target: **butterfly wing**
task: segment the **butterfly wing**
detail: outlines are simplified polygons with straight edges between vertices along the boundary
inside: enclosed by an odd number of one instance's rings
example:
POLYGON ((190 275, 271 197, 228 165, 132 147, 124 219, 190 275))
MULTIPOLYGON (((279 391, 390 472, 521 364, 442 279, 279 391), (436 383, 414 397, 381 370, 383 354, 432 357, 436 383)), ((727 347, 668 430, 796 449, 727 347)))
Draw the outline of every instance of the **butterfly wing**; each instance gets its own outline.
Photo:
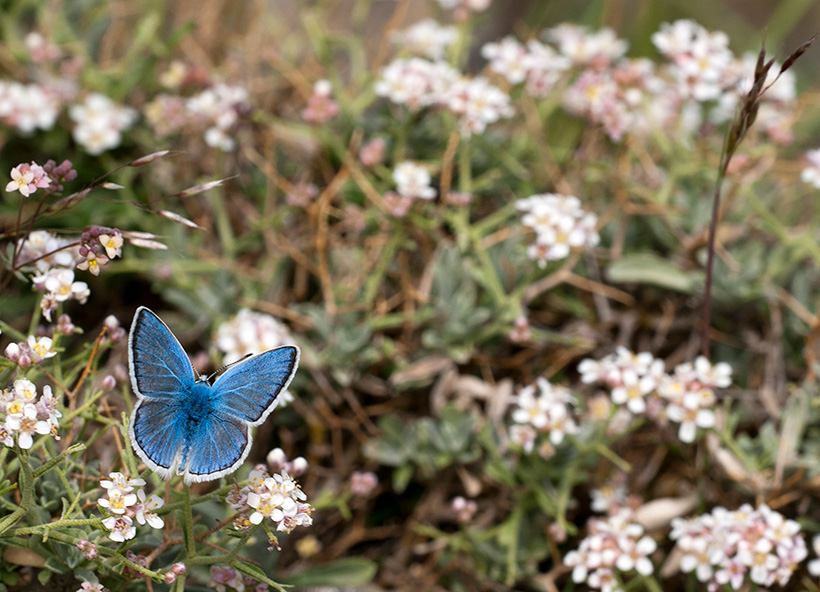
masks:
POLYGON ((185 445, 187 430, 181 415, 161 399, 143 398, 138 401, 133 411, 129 428, 130 439, 138 455, 150 469, 165 479, 169 479, 179 462, 185 445))
POLYGON ((140 307, 136 312, 129 336, 128 348, 130 373, 133 388, 139 398, 147 397, 155 399, 178 400, 185 397, 195 381, 194 371, 183 348, 162 320, 146 307, 140 307))
POLYGON ((275 406, 278 395, 287 388, 297 369, 300 355, 299 349, 294 346, 283 346, 263 353, 236 364, 219 376, 213 386, 215 406, 225 414, 241 420, 252 426, 261 424, 275 406))
POLYGON ((284 346, 258 355, 231 367, 217 379, 212 388, 211 397, 211 412, 192 428, 183 469, 186 481, 210 481, 232 472, 240 466, 249 453, 252 441, 250 427, 262 423, 275 406, 278 395, 287 388, 298 366, 299 349, 293 346, 284 346))
POLYGON ((141 306, 136 312, 129 336, 128 348, 131 382, 138 399, 133 411, 129 428, 129 434, 135 450, 147 466, 164 478, 170 477, 182 454, 189 430, 184 409, 189 404, 191 391, 195 381, 194 371, 182 346, 164 323, 149 309, 141 306))
POLYGON ((233 472, 241 465, 249 453, 252 440, 249 433, 249 425, 240 419, 216 411, 198 423, 190 435, 188 452, 183 474, 187 482, 211 481, 233 472))

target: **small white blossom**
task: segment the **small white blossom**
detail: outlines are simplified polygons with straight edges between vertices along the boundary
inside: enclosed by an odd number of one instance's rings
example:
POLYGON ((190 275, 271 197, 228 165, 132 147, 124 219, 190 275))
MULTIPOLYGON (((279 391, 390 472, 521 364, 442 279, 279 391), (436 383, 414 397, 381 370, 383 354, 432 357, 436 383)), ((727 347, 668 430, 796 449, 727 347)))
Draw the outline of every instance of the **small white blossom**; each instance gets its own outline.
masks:
POLYGON ((164 525, 164 520, 153 511, 165 505, 163 501, 157 494, 153 494, 146 500, 144 490, 139 489, 136 494, 138 502, 135 508, 135 516, 137 521, 140 525, 149 524, 152 528, 161 529, 164 525))
POLYGON ((109 532, 108 536, 112 541, 121 542, 132 539, 136 536, 136 528, 131 517, 124 515, 117 515, 103 519, 102 524, 109 532))
POLYGON ((75 141, 86 149, 89 154, 96 155, 119 146, 121 142, 122 132, 128 130, 135 122, 138 116, 137 112, 133 109, 115 104, 110 98, 98 93, 89 94, 83 103, 72 106, 69 110, 69 116, 75 123, 73 134, 75 141))
POLYGON ((393 172, 393 178, 397 185, 397 190, 400 195, 407 197, 424 199, 428 200, 436 197, 436 190, 430 186, 431 181, 431 177, 426 168, 412 161, 405 161, 398 164, 393 172))
POLYGON ((393 41, 407 51, 434 60, 438 60, 444 58, 447 49, 454 44, 457 38, 457 29, 453 26, 441 25, 433 19, 424 19, 402 31, 394 33, 393 41))

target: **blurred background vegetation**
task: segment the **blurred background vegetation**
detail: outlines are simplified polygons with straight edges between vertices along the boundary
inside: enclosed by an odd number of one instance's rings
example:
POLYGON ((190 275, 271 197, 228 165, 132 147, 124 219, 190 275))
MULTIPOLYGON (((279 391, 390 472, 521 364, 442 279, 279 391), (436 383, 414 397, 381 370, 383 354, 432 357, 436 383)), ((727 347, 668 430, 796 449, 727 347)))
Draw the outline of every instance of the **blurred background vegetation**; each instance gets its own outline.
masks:
MULTIPOLYGON (((423 1, 74 1, 4 0, 0 22, 1 77, 25 82, 33 75, 22 41, 32 29, 83 62, 79 85, 144 112, 175 59, 193 67, 192 89, 222 80, 247 88, 252 106, 235 129, 236 151, 210 149, 196 134, 177 133, 161 139, 144 120, 125 135, 121 147, 98 156, 86 155, 72 140, 64 113, 55 128, 29 136, 0 128, 0 171, 31 160, 70 159, 85 182, 143 154, 169 148, 175 153, 146 167, 121 169, 110 178, 124 189, 93 195, 66 212, 44 219, 40 228, 74 230, 93 224, 155 233, 170 247, 167 251, 129 250, 98 277, 88 277, 92 304, 71 309, 73 321, 91 335, 111 313, 127 326, 136 306, 147 305, 161 315, 190 352, 205 351, 220 366, 211 338, 216 328, 244 307, 271 314, 286 323, 305 353, 292 389, 297 399, 259 430, 251 460, 260 461, 276 445, 311 462, 303 486, 320 509, 311 528, 291 539, 277 560, 283 579, 302 571, 303 583, 348 577, 318 569, 340 558, 362 557, 373 561, 348 566, 351 584, 374 578, 377 587, 467 590, 550 589, 567 578, 559 560, 566 545, 548 529, 556 523, 573 538, 589 516, 590 489, 625 467, 630 491, 646 500, 696 493, 703 508, 760 499, 799 516, 809 532, 817 532, 818 444, 816 393, 820 247, 816 191, 798 183, 802 152, 820 143, 816 50, 797 64, 799 94, 793 145, 779 147, 754 134, 744 147, 748 164, 729 182, 719 235, 712 360, 732 363, 736 384, 724 398, 720 444, 686 446, 646 422, 617 439, 597 425, 585 448, 560 447, 550 460, 511 455, 504 437, 505 414, 516 389, 540 377, 577 385, 577 362, 586 357, 600 358, 619 344, 666 359, 667 368, 696 356, 700 344, 704 249, 723 128, 685 142, 610 143, 598 130, 545 103, 458 145, 452 119, 411 116, 376 98, 372 82, 396 53, 387 35, 424 17, 449 18, 435 3, 423 1), (525 255, 527 241, 512 204, 517 198, 570 188, 601 216, 602 244, 591 254, 540 271, 525 255), (449 167, 454 187, 466 183, 476 196, 468 212, 436 202, 415 209, 405 218, 389 217, 378 204, 391 182, 386 166, 365 170, 354 161, 362 142, 378 135, 389 139, 389 166, 409 157, 429 164, 440 181, 449 167), (300 114, 319 79, 330 79, 342 112, 328 124, 306 124, 300 114), (369 499, 340 495, 352 471, 373 470, 381 483, 369 499), (453 517, 450 501, 461 494, 479 502, 475 522, 463 527, 453 517), (302 207, 285 199, 299 183, 314 183, 319 195, 302 207), (194 231, 131 204, 175 211, 202 227, 194 231), (172 197, 182 188, 225 177, 226 184, 191 198, 172 197), (507 337, 519 316, 528 316, 532 338, 519 343, 507 337), (733 472, 714 457, 728 446, 742 470, 733 472), (785 422, 806 439, 782 446, 785 422)), ((725 30, 735 54, 765 48, 780 59, 820 29, 820 3, 813 1, 604 1, 498 0, 461 28, 468 35, 460 66, 473 73, 484 67, 480 46, 512 33, 522 40, 564 22, 612 28, 630 43, 629 56, 658 57, 649 38, 663 22, 689 17, 711 30, 725 30)), ((0 317, 22 330, 30 321, 31 287, 14 281, 0 297, 0 317)), ((17 218, 17 201, 4 194, 0 217, 6 240, 17 218)), ((113 352, 107 366, 125 363, 125 349, 113 352)))

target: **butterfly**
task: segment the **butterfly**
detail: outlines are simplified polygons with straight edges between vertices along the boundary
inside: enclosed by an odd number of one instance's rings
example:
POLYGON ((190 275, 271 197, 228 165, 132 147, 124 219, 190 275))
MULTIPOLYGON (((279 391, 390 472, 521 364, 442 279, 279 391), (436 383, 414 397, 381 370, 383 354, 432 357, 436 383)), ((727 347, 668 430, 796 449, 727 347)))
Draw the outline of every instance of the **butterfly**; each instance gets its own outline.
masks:
POLYGON ((138 399, 131 416, 129 435, 135 451, 150 469, 166 480, 174 474, 182 475, 186 483, 214 480, 233 472, 241 465, 249 453, 252 441, 250 428, 262 423, 276 406, 278 395, 288 387, 298 367, 300 349, 294 346, 283 346, 239 361, 231 365, 212 382, 211 377, 201 377, 194 369, 180 343, 162 320, 147 307, 139 307, 135 314, 128 340, 129 369, 132 385, 138 399))

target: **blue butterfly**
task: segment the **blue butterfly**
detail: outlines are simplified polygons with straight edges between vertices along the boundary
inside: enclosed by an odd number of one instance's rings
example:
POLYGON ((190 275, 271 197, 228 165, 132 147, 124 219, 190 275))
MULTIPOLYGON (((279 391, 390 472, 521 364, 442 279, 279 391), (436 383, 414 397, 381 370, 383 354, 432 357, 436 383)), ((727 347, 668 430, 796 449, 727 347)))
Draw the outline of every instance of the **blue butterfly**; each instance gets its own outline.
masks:
POLYGON ((214 480, 233 472, 242 464, 250 451, 252 440, 250 428, 262 423, 276 406, 278 395, 287 388, 297 369, 300 352, 296 346, 283 346, 254 356, 231 365, 211 384, 210 377, 201 377, 196 373, 180 343, 161 319, 146 307, 140 307, 136 312, 130 332, 128 346, 131 382, 138 399, 133 411, 129 427, 130 438, 136 452, 149 468, 167 480, 174 473, 183 476, 186 483, 214 480))

